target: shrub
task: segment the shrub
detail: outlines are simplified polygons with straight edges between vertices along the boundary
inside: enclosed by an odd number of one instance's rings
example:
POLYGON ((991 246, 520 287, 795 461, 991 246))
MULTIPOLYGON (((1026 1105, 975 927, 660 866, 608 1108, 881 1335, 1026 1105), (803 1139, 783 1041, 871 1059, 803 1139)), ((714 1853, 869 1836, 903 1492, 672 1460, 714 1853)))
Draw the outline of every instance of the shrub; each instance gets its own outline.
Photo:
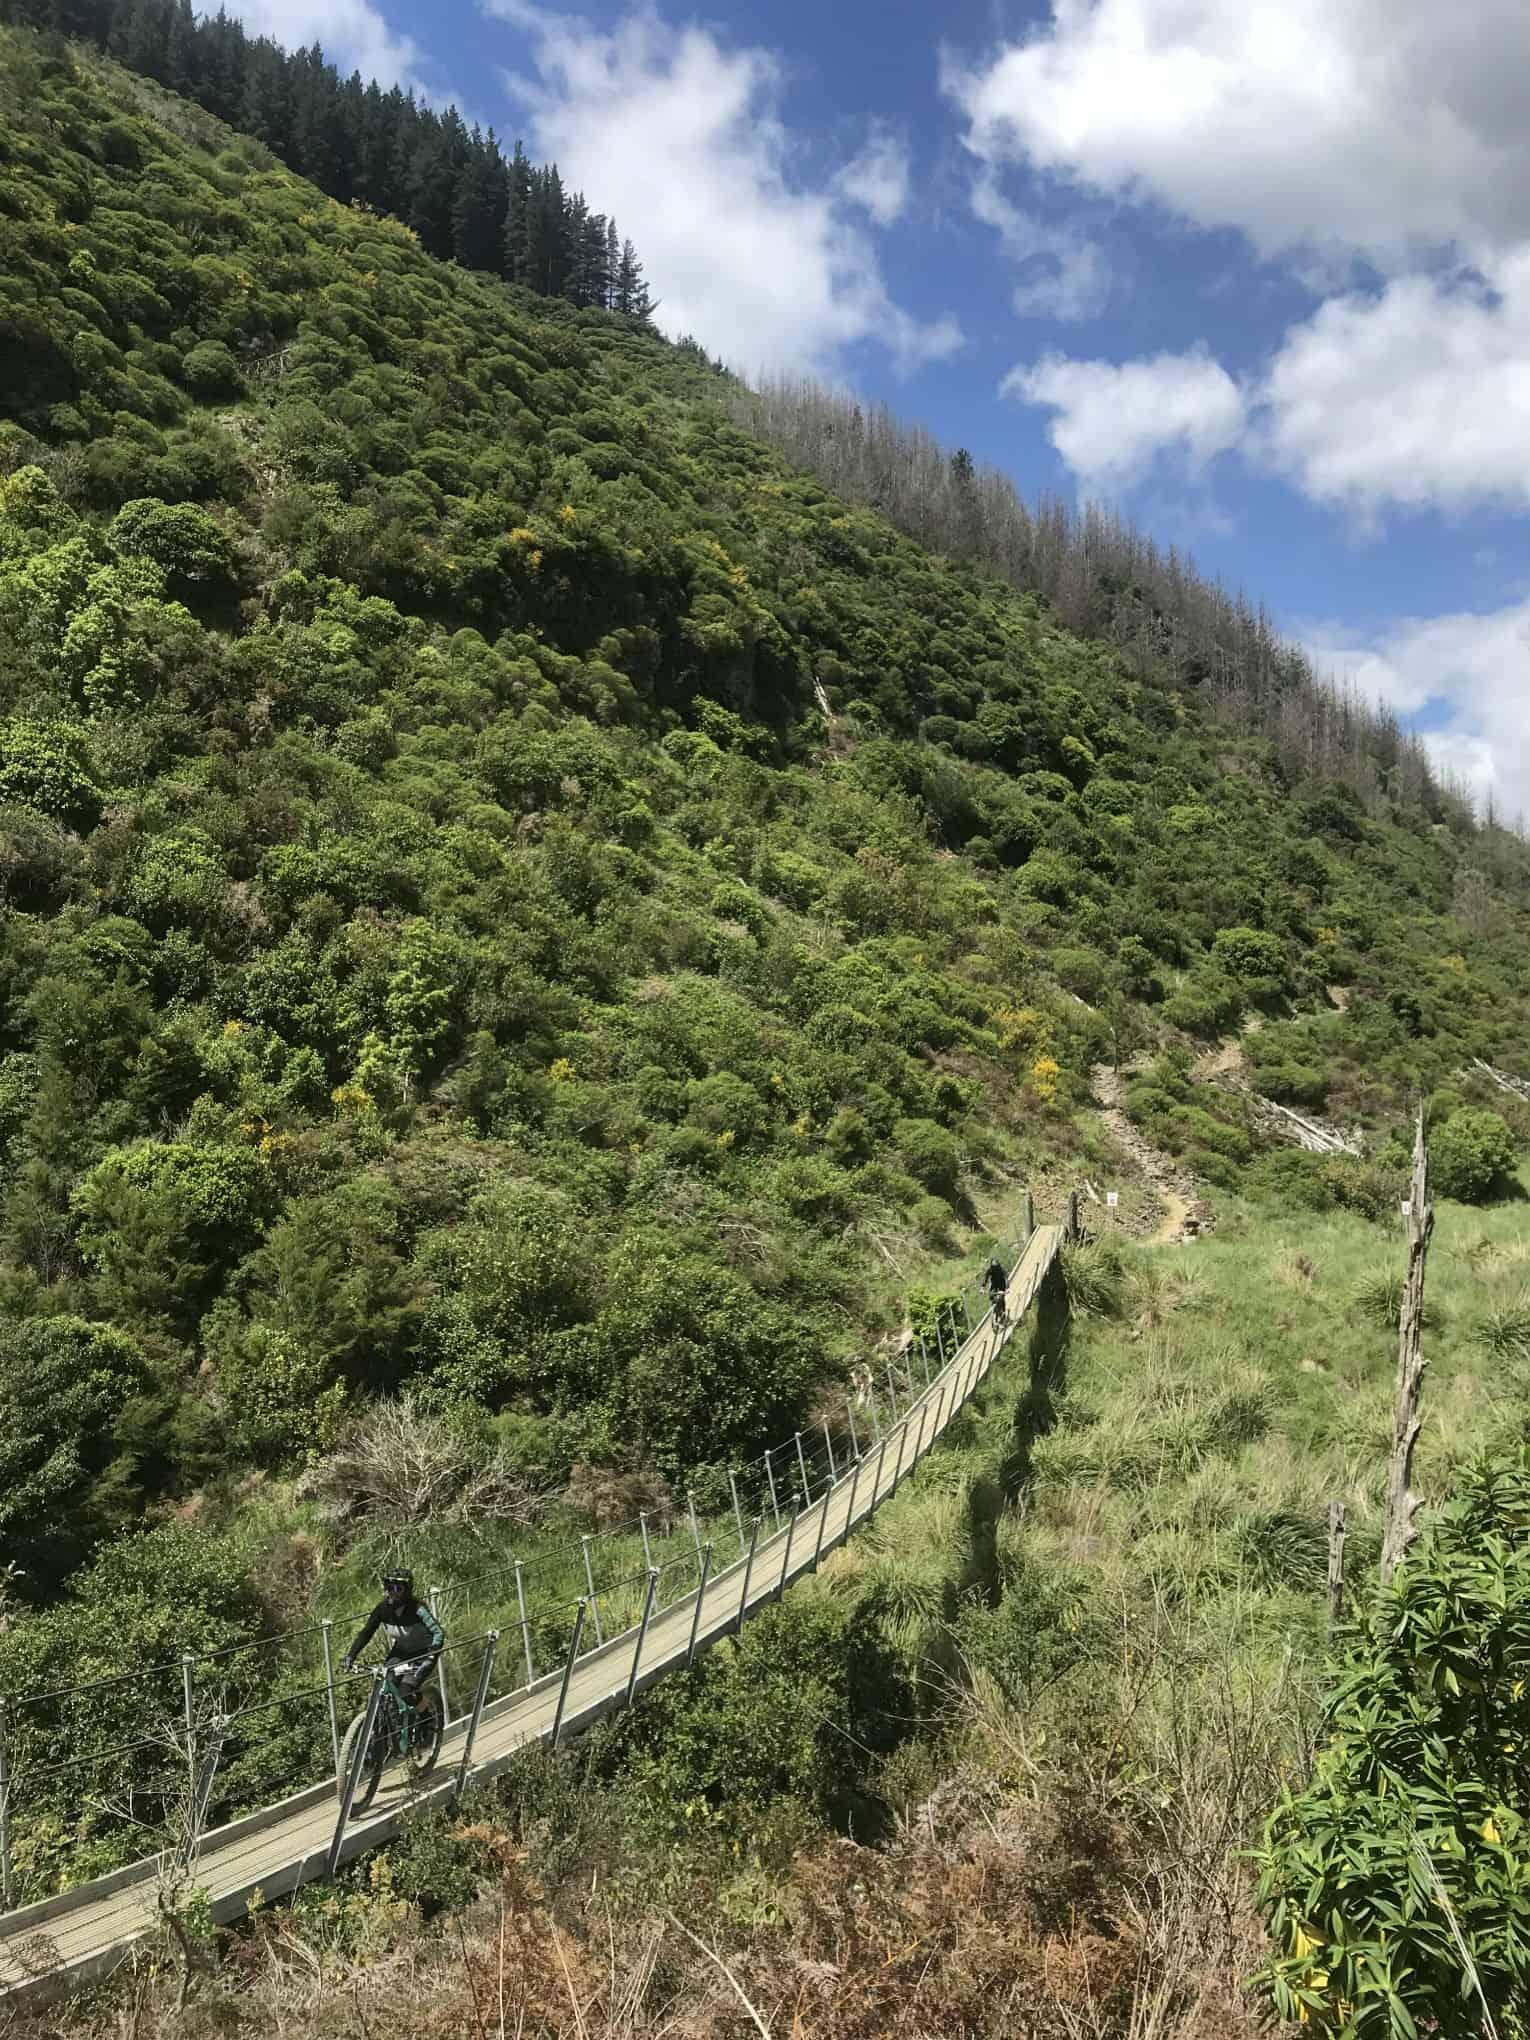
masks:
POLYGON ((0 1332, 0 1403, 8 1413, 0 1432, 0 1551, 26 1575, 25 1587, 39 1594, 63 1576, 107 1529, 129 1518, 138 1500, 137 1459, 143 1448, 141 1429, 128 1418, 129 1406, 152 1386, 144 1355, 127 1335, 74 1317, 43 1317, 5 1326, 0 1332))
POLYGON ((35 810, 69 827, 80 831, 94 824, 100 810, 101 794, 88 761, 87 736, 82 725, 63 721, 43 722, 16 717, 0 725, 0 803, 13 802, 35 810))
POLYGON ((1430 1163, 1434 1186, 1442 1195, 1477 1204, 1506 1189, 1514 1173, 1517 1146, 1502 1116, 1490 1110, 1469 1108, 1454 1113, 1434 1135, 1430 1144, 1430 1163))
POLYGON ((1321 2031, 1465 2040, 1485 2030, 1484 2010, 1522 2004, 1530 1975, 1530 1942, 1523 1897, 1530 1871, 1530 1747, 1525 1680, 1530 1664, 1530 1463, 1470 1468, 1460 1492, 1361 1619, 1349 1625, 1333 1672, 1325 1735, 1308 1785, 1283 1803, 1267 1825, 1260 1854, 1259 1895, 1276 1948, 1259 1981, 1277 2013, 1321 2031))
POLYGON ((233 550, 225 533, 207 512, 189 503, 171 504, 151 498, 139 498, 125 504, 108 530, 108 539, 119 558, 146 558, 163 571, 168 591, 179 596, 222 595, 231 588, 235 577, 233 550))
POLYGON ((952 1204, 959 1194, 961 1149, 954 1137, 932 1120, 921 1118, 898 1119, 893 1129, 893 1145, 897 1156, 909 1174, 927 1190, 952 1204))
POLYGON ((461 1524, 476 1530, 491 1524, 524 1526, 537 1521, 542 1511, 543 1493, 462 1418, 426 1411, 407 1393, 396 1401, 380 1402, 348 1425, 333 1453, 303 1476, 297 1491, 343 1529, 428 1523, 461 1524))
POLYGON ((209 339, 190 349, 181 364, 181 378, 188 391, 202 400, 211 400, 235 394, 243 388, 243 380, 233 354, 223 342, 209 339))

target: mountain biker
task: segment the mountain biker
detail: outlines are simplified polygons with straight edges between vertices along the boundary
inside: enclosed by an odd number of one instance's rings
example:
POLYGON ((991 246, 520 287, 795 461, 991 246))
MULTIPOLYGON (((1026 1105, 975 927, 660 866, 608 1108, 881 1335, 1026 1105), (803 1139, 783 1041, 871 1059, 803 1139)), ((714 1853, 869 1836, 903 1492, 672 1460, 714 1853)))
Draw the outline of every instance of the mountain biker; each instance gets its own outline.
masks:
POLYGON ((996 1314, 1001 1314, 1007 1298, 1008 1275, 996 1254, 985 1269, 982 1280, 990 1295, 991 1302, 996 1314))
POLYGON ((388 1639, 387 1665, 393 1669, 400 1695, 410 1706, 417 1704, 419 1693, 445 1646, 444 1632, 428 1604, 418 1599, 412 1573, 404 1568, 382 1574, 383 1595, 344 1656, 344 1670, 353 1671, 356 1659, 380 1627, 388 1639))

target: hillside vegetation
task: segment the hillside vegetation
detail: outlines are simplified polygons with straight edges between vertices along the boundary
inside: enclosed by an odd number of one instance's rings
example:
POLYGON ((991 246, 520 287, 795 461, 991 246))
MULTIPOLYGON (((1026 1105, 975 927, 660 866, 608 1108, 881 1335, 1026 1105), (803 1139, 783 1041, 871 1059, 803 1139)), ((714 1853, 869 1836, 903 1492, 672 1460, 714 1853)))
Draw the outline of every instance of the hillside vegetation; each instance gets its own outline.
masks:
MULTIPOLYGON (((1112 1173, 1147 1204, 1086 1110, 1096 1061, 1134 1062, 1126 1107, 1239 1211, 1309 1210, 1384 1262, 1402 1109, 1422 1085, 1477 1197, 1505 1187, 1524 1109, 1459 1075, 1475 1056, 1522 1071, 1527 998, 1525 853, 1515 837, 1484 827, 1373 719, 1306 749, 1271 732, 1270 687, 1317 730, 1324 700, 1296 664, 1209 691, 1171 628, 1113 629, 1127 595, 1064 530, 1079 636, 1045 594, 921 546, 738 428, 739 389, 633 317, 542 297, 431 258, 408 226, 300 183, 260 143, 75 46, 0 31, 0 1227, 0 1529, 13 1622, 0 1639, 0 1687, 13 1691, 302 1616, 345 1540, 291 1480, 355 1444, 365 1411, 400 1392, 537 1514, 601 1523, 721 1473, 806 1420, 907 1302, 1013 1223, 1017 1189, 1112 1173), (1199 1080, 1198 1050, 1247 1026, 1252 1083, 1371 1130, 1366 1160, 1271 1151, 1246 1096, 1199 1080)), ((717 1847, 775 1846, 917 1803, 901 1727, 941 1715, 926 1667, 1033 1649, 1029 1563, 994 1541, 1063 1405, 1045 1331, 1011 1445, 952 1461, 927 1577, 822 1592, 644 1714, 612 1761, 648 1783, 639 1828, 690 1802, 716 1809, 717 1847), (746 1674, 767 1665, 784 1703, 829 1683, 757 1775, 727 1768, 724 1740, 762 1719, 746 1674)), ((1059 1433, 1033 1470, 1098 1495, 1088 1529, 1045 1510, 1042 1529, 1125 1552, 1144 1530, 1112 1497, 1145 1488, 1265 1437, 1265 1388, 1164 1381, 1123 1475, 1059 1433)), ((1194 1511, 1138 1552, 1121 1615, 1255 1585, 1254 1648, 1311 1554, 1313 1496, 1298 1464, 1302 1400, 1283 1460, 1301 1505, 1258 1501, 1209 1546, 1194 1511), (1171 1594, 1154 1564, 1180 1538, 1187 1562, 1171 1594)), ((1071 1665, 1078 1590, 1051 1581, 1040 1632, 1071 1665)), ((32 1844, 37 1876, 74 1875, 68 1821, 32 1844)), ((1071 1903, 1062 1889, 1034 1900, 1043 1938, 1071 1903)))

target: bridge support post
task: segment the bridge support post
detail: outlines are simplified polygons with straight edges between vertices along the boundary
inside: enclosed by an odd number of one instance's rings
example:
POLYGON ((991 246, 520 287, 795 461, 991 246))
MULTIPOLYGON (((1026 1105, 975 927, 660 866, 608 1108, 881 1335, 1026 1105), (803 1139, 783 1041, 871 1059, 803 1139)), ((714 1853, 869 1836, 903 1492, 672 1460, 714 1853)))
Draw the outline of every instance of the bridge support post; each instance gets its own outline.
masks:
POLYGON ((699 1563, 702 1546, 697 1517, 694 1493, 688 1487, 687 1492, 688 1510, 698 1562, 699 1563))
POLYGON ((7 1702, 0 1697, 0 1908, 10 1910, 13 1903, 10 1808, 11 1786, 9 1755, 7 1702))
MULTIPOLYGON (((445 1666, 443 1653, 436 1659, 436 1669, 441 1708, 441 1726, 443 1734, 451 1719, 445 1666)), ((439 1620, 441 1590, 439 1586, 431 1586, 428 1597, 431 1613, 439 1620)))
POLYGON ((931 1373, 926 1342, 922 1336, 917 1340, 927 1392, 931 1385, 931 1373))
POLYGON ((486 1645, 453 1790, 453 1801, 460 1801, 468 1778, 476 1735, 488 1692, 500 1634, 499 1630, 491 1630, 486 1637, 486 1645))
POLYGON ((640 1623, 626 1690, 625 1703, 629 1708, 632 1703, 639 1673, 641 1654, 648 1630, 658 1589, 660 1575, 656 1568, 650 1567, 648 1572, 644 1608, 640 1623))
POLYGON ((834 1486, 832 1482, 825 1488, 813 1560, 813 1569, 816 1573, 821 1558, 829 1508, 834 1486))
POLYGON ((383 1670, 379 1667, 372 1670, 370 1688, 361 1731, 342 1785, 341 1802, 328 1856, 327 1875, 332 1879, 337 1872, 345 1832, 350 1816, 354 1795, 369 1753, 382 1688, 383 1670))
POLYGON ((750 1584, 760 1529, 763 1517, 757 1516, 752 1519, 752 1529, 743 1578, 741 1596, 735 1633, 740 1633, 747 1612, 750 1584))
POLYGON ((1075 1243, 1080 1235, 1079 1208, 1079 1193, 1075 1190, 1069 1192, 1067 1205, 1066 1236, 1069 1243, 1075 1243))
POLYGON ((728 1475, 733 1509, 738 1537, 740 1554, 744 1551, 745 1544, 743 1520, 736 1476, 731 1469, 728 1475))
POLYGON ((713 1553, 713 1544, 709 1539, 703 1546, 701 1566, 686 1659, 687 1669, 694 1663, 703 1604, 713 1553))
POLYGON ((638 1518, 644 1555, 645 1570, 652 1569, 652 1558, 648 1528, 647 1514, 641 1511, 638 1518))
POLYGON ((809 1483, 802 1441, 802 1435, 800 1431, 794 1433, 794 1438, 801 1482, 804 1496, 809 1493, 809 1483))
POLYGON ((871 1508, 873 1512, 883 1498, 880 1491, 882 1475, 888 1442, 887 1435, 881 1438, 876 1470, 873 1480, 871 1508))
POLYGON ((898 1416, 898 1404, 892 1368, 889 1361, 885 1369, 892 1415, 892 1421, 896 1423, 898 1416))
POLYGON ((775 1529, 779 1531, 781 1518, 771 1460, 771 1454, 768 1449, 763 1456, 770 1496, 775 1529))
POLYGON ((941 1325, 941 1312, 937 1309, 934 1320, 934 1326, 940 1365, 943 1370, 947 1362, 947 1357, 941 1325))
POLYGON ((779 1602, 784 1593, 790 1562, 796 1524, 799 1519, 799 1514, 794 1497, 791 1515, 788 1526, 782 1567, 774 1598, 779 1602))
POLYGON ((551 1746, 554 1750, 558 1747, 570 1684, 581 1638, 587 1604, 585 1598, 580 1598, 577 1604, 575 1621, 572 1630, 569 1650, 564 1669, 551 1737, 551 1746))
POLYGON ((534 1682, 535 1677, 524 1589, 522 1560, 516 1559, 513 1563, 515 1576, 519 1622, 522 1636, 527 1682, 528 1686, 534 1682))
POLYGON ((835 1462, 831 1434, 828 1420, 824 1419, 822 1427, 826 1446, 830 1485, 832 1486, 838 1478, 835 1462))
POLYGON ((889 1491, 889 1499, 896 1491, 902 1468, 903 1457, 909 1433, 909 1419, 906 1415, 900 1424, 898 1432, 898 1442, 891 1487, 889 1491))
POLYGON ((333 1620, 325 1619, 321 1626, 326 1688, 334 1765, 338 1775, 340 1751, 332 1644, 333 1620))
POLYGON ((603 1643, 602 1628, 597 1594, 595 1590, 590 1552, 591 1536, 585 1533, 581 1538, 588 1593, 588 1601, 593 1613, 597 1647, 603 1643))
POLYGON ((1028 1189, 1025 1195, 1024 1212, 1025 1237, 1027 1244, 1036 1229, 1035 1202, 1033 1193, 1028 1189))
POLYGON ((220 1713, 214 1718, 208 1750, 204 1758, 190 1810, 190 1830, 186 1844, 188 1858, 193 1856, 199 1844, 211 1801, 214 1782, 228 1725, 227 1718, 220 1713))
POLYGON ((847 1400, 846 1411, 851 1433, 853 1456, 858 1463, 862 1455, 854 1414, 853 1397, 847 1400))
POLYGON ((194 1803, 197 1781, 197 1742, 195 1716, 194 1683, 195 1656, 190 1653, 182 1653, 182 1661, 184 1716, 187 1744, 188 1782, 194 1803))

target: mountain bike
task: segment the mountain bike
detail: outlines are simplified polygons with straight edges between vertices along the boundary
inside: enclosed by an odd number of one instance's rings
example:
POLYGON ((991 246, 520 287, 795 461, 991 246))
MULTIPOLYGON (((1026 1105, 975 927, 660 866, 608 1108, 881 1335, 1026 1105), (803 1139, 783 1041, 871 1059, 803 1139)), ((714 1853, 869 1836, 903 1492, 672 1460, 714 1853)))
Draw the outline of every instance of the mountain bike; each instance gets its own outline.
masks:
POLYGON ((992 1321, 996 1328, 1003 1327, 1007 1321, 1008 1311, 1006 1290, 997 1289, 990 1292, 992 1307, 992 1321))
MULTIPOLYGON (((402 1763, 408 1783, 418 1783, 428 1776, 440 1754, 441 1724, 434 1696, 423 1688, 412 1706, 405 1698, 395 1676, 407 1667, 401 1663, 385 1667, 371 1734, 352 1801, 352 1812, 365 1812, 375 1796, 384 1771, 395 1759, 402 1763)), ((364 1706, 350 1723, 343 1738, 337 1774, 337 1792, 343 1803, 346 1783, 368 1715, 364 1706)))

